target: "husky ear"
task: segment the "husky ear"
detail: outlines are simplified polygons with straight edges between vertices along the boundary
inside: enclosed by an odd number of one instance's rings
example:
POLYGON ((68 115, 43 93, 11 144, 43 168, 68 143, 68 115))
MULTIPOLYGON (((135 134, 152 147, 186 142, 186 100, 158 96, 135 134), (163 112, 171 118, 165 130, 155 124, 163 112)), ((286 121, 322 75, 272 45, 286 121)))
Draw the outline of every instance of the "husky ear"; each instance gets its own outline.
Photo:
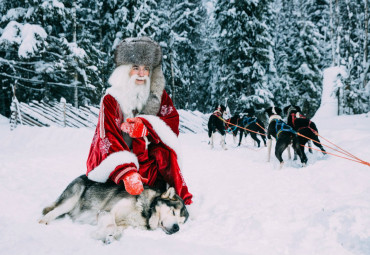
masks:
POLYGON ((161 198, 166 199, 173 199, 176 193, 175 192, 174 188, 172 187, 171 186, 168 190, 161 195, 161 198))
POLYGON ((282 113, 282 109, 278 107, 275 107, 276 114, 281 115, 282 113))
POLYGON ((290 105, 289 105, 283 108, 283 110, 284 114, 287 115, 288 113, 288 109, 292 106, 290 105))

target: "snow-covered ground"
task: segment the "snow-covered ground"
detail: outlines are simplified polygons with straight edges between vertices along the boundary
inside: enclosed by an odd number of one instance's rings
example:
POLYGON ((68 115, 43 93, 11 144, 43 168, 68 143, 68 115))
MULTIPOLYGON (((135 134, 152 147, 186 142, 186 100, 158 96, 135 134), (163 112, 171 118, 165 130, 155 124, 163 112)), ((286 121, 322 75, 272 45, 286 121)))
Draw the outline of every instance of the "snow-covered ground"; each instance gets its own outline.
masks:
MULTIPOLYGON (((54 201, 71 180, 85 172, 85 164, 93 133, 91 129, 17 127, 14 131, 10 131, 6 118, 0 120, 0 254, 79 254, 218 254, 303 255, 310 254, 319 255, 370 254, 370 167, 332 156, 324 156, 318 152, 309 155, 308 167, 301 168, 297 162, 289 161, 285 153, 286 165, 279 171, 277 158, 273 157, 270 163, 266 162, 267 148, 256 149, 250 139, 239 148, 233 144, 231 135, 227 136, 228 151, 223 151, 217 142, 214 151, 208 147, 206 132, 180 134, 184 159, 182 171, 190 190, 194 196, 194 204, 190 206, 191 218, 176 234, 169 236, 160 230, 148 231, 128 229, 120 241, 106 246, 88 236, 94 226, 77 224, 66 218, 58 220, 47 226, 37 224, 43 207, 54 201)), ((320 134, 363 160, 370 161, 370 115, 328 117, 316 121, 320 134)), ((200 117, 188 115, 188 121, 194 123, 203 121, 200 117)))
MULTIPOLYGON (((281 170, 275 157, 267 164, 267 148, 254 148, 250 138, 240 147, 235 146, 231 135, 226 136, 228 150, 222 150, 220 145, 211 150, 208 145, 208 138, 204 128, 207 116, 197 112, 180 111, 182 148, 184 161, 182 171, 190 191, 194 196, 193 203, 189 208, 191 217, 178 233, 168 236, 162 230, 148 231, 131 228, 125 231, 121 241, 106 245, 89 237, 95 226, 77 224, 66 218, 57 220, 46 226, 38 224, 42 209, 54 201, 68 184, 76 177, 85 173, 85 164, 93 133, 91 129, 17 127, 14 131, 10 131, 8 120, 0 116, 0 255, 44 254, 57 255, 105 254, 114 255, 128 254, 132 255, 145 254, 157 255, 207 254, 294 255, 370 255, 370 167, 330 155, 324 156, 318 151, 308 155, 308 167, 301 168, 299 162, 289 161, 284 153, 285 166, 281 170)), ((314 118, 321 135, 365 161, 370 162, 370 113, 360 115, 335 117, 337 110, 333 93, 339 68, 329 68, 324 73, 324 90, 320 109, 314 118)))

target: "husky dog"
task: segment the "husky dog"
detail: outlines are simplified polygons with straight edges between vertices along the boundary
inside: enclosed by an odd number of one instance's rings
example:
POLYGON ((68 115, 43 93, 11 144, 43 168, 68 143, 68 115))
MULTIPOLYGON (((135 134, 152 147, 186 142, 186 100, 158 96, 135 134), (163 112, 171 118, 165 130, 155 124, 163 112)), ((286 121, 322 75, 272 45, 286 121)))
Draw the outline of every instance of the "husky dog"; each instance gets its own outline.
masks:
POLYGON ((98 226, 97 230, 92 233, 92 237, 96 239, 101 240, 105 243, 109 243, 120 238, 123 230, 130 226, 151 230, 160 228, 167 234, 172 234, 178 232, 180 228, 178 224, 182 224, 187 221, 189 214, 182 199, 176 194, 174 188, 171 187, 163 193, 157 190, 146 187, 140 195, 134 196, 126 192, 123 185, 117 185, 112 182, 100 183, 89 180, 84 174, 72 181, 53 204, 43 209, 43 216, 38 223, 47 224, 60 216, 69 215, 73 221, 91 224, 98 226))
POLYGON ((223 105, 217 105, 214 112, 212 114, 209 119, 208 124, 208 135, 210 140, 209 143, 212 150, 214 147, 214 133, 218 132, 222 135, 221 145, 224 150, 226 150, 226 144, 225 139, 226 135, 226 131, 225 125, 223 120, 225 111, 226 111, 226 107, 223 105))
MULTIPOLYGON (((310 147, 312 147, 310 138, 313 142, 321 151, 325 156, 326 154, 325 150, 320 142, 318 135, 318 130, 316 124, 308 118, 302 115, 300 107, 295 105, 289 105, 284 108, 284 112, 287 116, 287 124, 294 128, 294 130, 300 133, 306 137, 299 137, 298 139, 301 146, 308 143, 310 147)), ((312 154, 312 149, 310 148, 308 149, 312 154)), ((304 152, 304 147, 302 146, 301 148, 304 152)))
POLYGON ((268 139, 268 162, 270 161, 271 147, 272 141, 271 136, 276 139, 275 155, 280 162, 280 167, 281 169, 284 163, 282 157, 282 153, 287 147, 288 149, 289 160, 291 157, 290 152, 288 146, 292 143, 293 150, 297 153, 301 160, 302 165, 305 166, 307 161, 307 158, 300 148, 300 145, 297 136, 296 131, 291 127, 282 121, 281 115, 282 111, 279 107, 270 107, 265 110, 269 118, 269 123, 267 133, 268 139))
POLYGON ((239 141, 238 146, 240 146, 242 141, 243 135, 244 134, 246 138, 248 134, 250 134, 253 140, 254 140, 258 147, 260 147, 260 141, 257 136, 257 134, 259 134, 263 141, 266 148, 266 141, 265 128, 263 122, 260 120, 255 116, 255 112, 253 108, 249 108, 251 109, 245 109, 243 113, 237 113, 230 119, 230 123, 237 125, 232 127, 233 137, 236 138, 238 131, 239 133, 239 141))

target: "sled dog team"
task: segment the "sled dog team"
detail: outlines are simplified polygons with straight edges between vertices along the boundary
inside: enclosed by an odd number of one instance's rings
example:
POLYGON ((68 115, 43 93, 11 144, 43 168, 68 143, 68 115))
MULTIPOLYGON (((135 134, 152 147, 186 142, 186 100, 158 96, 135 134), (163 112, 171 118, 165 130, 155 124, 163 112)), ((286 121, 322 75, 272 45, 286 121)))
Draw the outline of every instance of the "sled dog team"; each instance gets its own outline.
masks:
POLYGON ((208 122, 208 129, 209 143, 212 149, 214 146, 214 134, 217 132, 221 134, 221 145, 223 149, 227 150, 225 140, 226 132, 233 133, 234 141, 239 131, 239 141, 238 146, 240 146, 244 134, 245 138, 249 133, 259 148, 261 142, 258 138, 258 134, 266 147, 266 136, 268 140, 268 157, 267 161, 270 161, 271 148, 272 142, 272 137, 276 140, 275 151, 275 155, 280 163, 280 169, 284 163, 282 153, 288 148, 289 159, 290 155, 289 145, 291 145, 296 159, 296 155, 298 155, 303 167, 307 162, 307 157, 304 150, 304 146, 312 142, 322 151, 325 156, 325 150, 321 144, 318 135, 318 130, 315 123, 303 115, 299 106, 293 105, 286 106, 283 110, 278 107, 268 107, 264 112, 268 117, 268 126, 266 131, 263 122, 256 117, 254 109, 246 109, 243 114, 237 113, 229 119, 224 118, 226 107, 222 105, 218 105, 215 110, 211 115, 208 122), (287 121, 283 122, 282 115, 283 111, 287 117, 287 121))

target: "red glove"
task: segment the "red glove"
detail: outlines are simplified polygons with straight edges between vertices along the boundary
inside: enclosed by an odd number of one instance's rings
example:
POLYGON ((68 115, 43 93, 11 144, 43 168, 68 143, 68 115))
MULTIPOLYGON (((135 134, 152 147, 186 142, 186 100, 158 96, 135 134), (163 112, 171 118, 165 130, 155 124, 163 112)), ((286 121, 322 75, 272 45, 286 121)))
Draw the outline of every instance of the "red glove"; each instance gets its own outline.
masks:
POLYGON ((191 199, 188 199, 185 201, 184 202, 185 205, 189 205, 193 203, 191 199))
POLYGON ((140 118, 134 117, 136 118, 129 118, 128 117, 127 122, 122 123, 121 128, 122 131, 129 134, 130 137, 134 138, 138 138, 146 136, 149 134, 147 127, 144 124, 140 118))
POLYGON ((140 174, 138 172, 134 171, 130 171, 124 175, 122 179, 124 183, 125 188, 128 193, 132 195, 138 195, 144 190, 143 186, 143 182, 145 184, 147 183, 147 179, 142 178, 140 174))

